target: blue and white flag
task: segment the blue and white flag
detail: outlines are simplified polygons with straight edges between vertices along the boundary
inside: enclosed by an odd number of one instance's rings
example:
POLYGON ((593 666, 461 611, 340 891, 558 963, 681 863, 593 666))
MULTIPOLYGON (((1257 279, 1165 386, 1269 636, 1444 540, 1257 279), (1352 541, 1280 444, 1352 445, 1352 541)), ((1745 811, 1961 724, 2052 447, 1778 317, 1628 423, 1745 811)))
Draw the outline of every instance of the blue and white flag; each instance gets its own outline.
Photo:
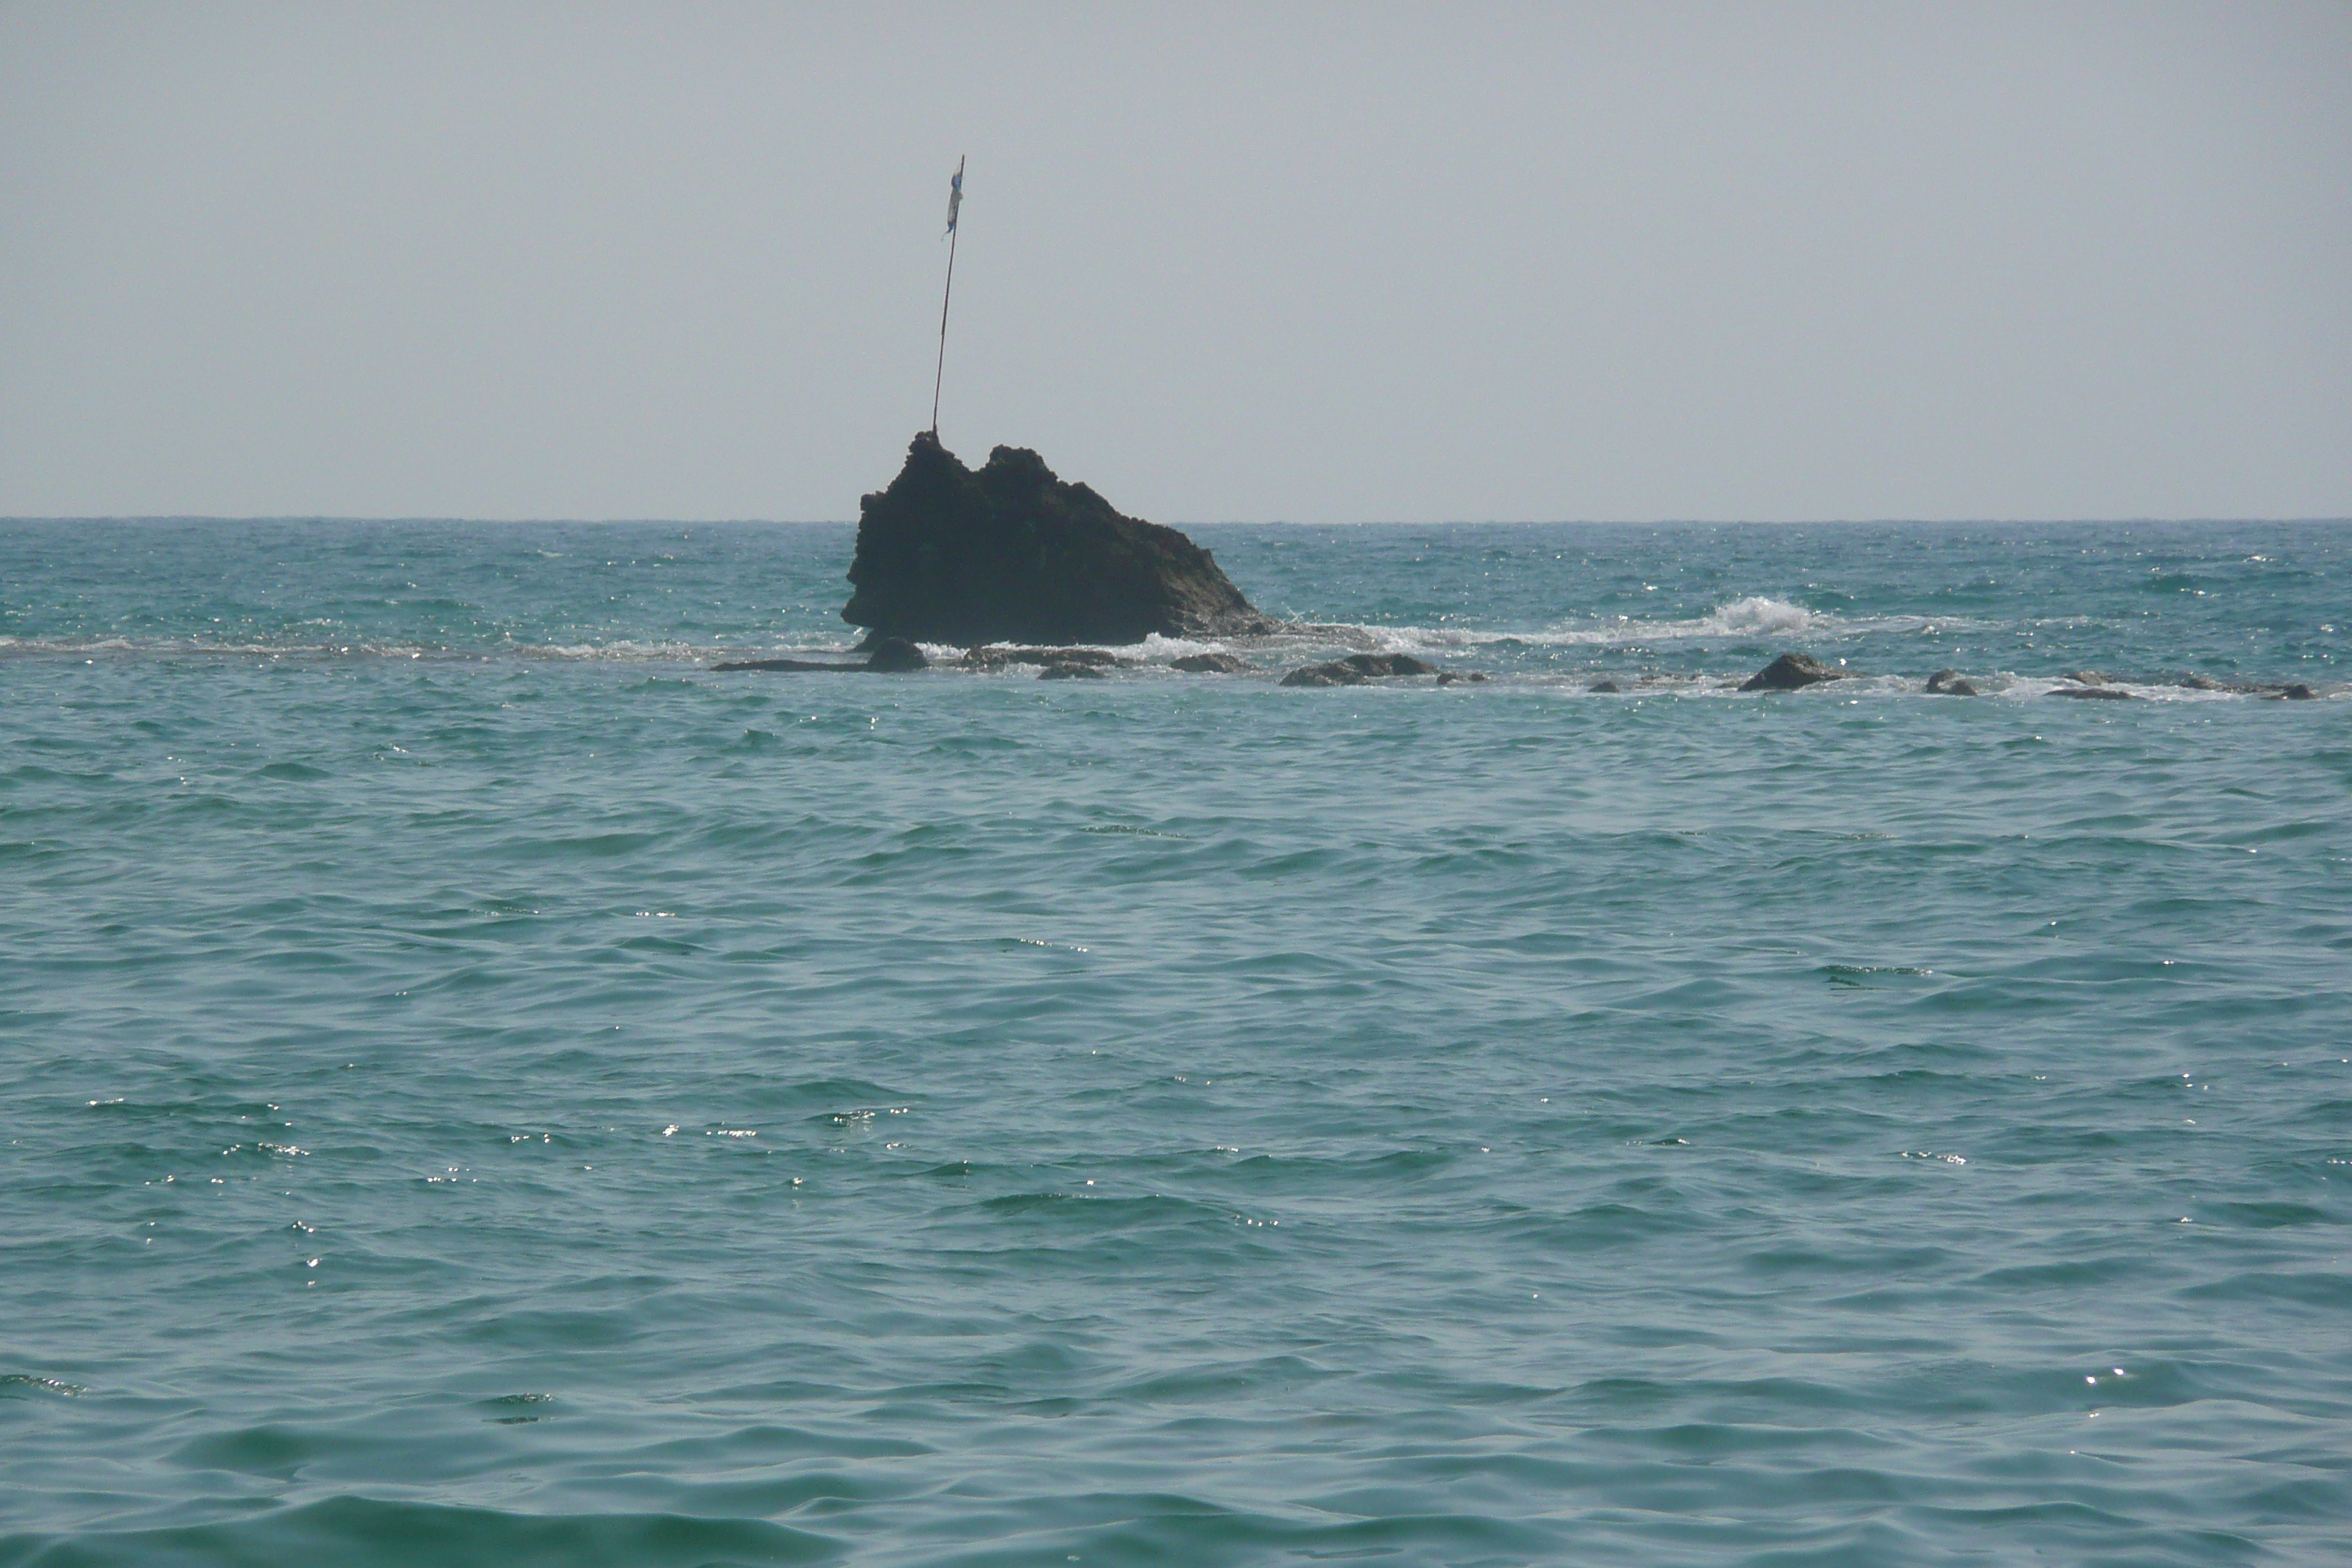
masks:
POLYGON ((964 160, 960 158, 958 169, 952 178, 950 197, 946 227, 941 237, 946 237, 956 231, 959 212, 961 199, 964 170, 964 160))

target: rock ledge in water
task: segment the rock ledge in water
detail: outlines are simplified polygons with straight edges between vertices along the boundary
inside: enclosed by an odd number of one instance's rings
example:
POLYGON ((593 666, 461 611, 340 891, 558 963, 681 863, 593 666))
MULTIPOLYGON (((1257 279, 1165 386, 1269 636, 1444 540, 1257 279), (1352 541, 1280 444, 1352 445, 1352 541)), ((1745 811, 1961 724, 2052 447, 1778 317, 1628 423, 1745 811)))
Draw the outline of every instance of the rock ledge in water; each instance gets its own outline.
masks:
POLYGON ((927 431, 915 437, 900 473, 885 490, 863 497, 856 554, 848 574, 854 592, 842 617, 881 636, 962 644, 1135 643, 1148 637, 1250 635, 1272 629, 1202 550, 1178 531, 1125 517, 1084 484, 1064 483, 1031 450, 999 446, 978 472, 968 468, 927 431))

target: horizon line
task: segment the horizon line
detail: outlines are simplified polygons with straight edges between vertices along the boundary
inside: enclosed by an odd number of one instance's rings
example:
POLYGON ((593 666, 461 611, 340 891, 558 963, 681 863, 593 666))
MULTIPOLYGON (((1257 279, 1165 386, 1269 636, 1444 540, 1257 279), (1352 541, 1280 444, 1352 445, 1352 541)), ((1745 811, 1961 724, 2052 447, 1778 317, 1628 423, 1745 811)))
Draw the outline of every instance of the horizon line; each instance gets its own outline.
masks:
MULTIPOLYGON (((1307 521, 1287 519, 1192 519, 1162 525, 1172 527, 1412 528, 1419 527, 1974 527, 2204 526, 2225 525, 2311 526, 2352 524, 2352 513, 2291 516, 2248 515, 1924 518, 1920 517, 1558 519, 1458 518, 1437 520, 1367 519, 1344 521, 1307 521)), ((562 517, 475 517, 424 514, 369 515, 299 512, 257 514, 181 513, 91 513, 0 514, 0 526, 102 522, 135 524, 205 523, 208 524, 319 523, 399 526, 463 524, 504 527, 586 526, 772 527, 856 527, 856 518, 667 518, 654 516, 562 517)))

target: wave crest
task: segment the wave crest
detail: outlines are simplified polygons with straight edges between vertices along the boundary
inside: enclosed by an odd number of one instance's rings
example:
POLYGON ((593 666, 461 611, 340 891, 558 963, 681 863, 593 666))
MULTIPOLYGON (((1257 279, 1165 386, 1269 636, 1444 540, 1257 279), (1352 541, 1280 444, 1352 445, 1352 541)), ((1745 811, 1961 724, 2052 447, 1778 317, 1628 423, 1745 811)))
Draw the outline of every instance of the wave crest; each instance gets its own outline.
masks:
POLYGON ((1821 629, 1832 619, 1793 604, 1762 595, 1749 595, 1721 605, 1696 624, 1697 635, 1780 635, 1821 629))

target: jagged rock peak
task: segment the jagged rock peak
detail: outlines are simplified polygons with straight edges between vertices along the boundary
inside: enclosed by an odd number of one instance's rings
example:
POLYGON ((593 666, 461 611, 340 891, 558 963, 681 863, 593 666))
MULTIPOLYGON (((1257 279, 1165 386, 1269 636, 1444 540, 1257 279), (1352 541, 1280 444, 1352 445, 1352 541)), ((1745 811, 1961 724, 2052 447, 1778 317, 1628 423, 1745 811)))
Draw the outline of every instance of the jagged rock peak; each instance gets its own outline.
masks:
POLYGON ((1151 635, 1245 635, 1269 628, 1205 552, 1178 531, 1123 516, 1087 485, 1062 481, 1033 449, 998 446, 977 472, 966 467, 929 431, 915 436, 900 472, 887 489, 864 497, 845 620, 881 635, 936 643, 1130 644, 1151 635))

